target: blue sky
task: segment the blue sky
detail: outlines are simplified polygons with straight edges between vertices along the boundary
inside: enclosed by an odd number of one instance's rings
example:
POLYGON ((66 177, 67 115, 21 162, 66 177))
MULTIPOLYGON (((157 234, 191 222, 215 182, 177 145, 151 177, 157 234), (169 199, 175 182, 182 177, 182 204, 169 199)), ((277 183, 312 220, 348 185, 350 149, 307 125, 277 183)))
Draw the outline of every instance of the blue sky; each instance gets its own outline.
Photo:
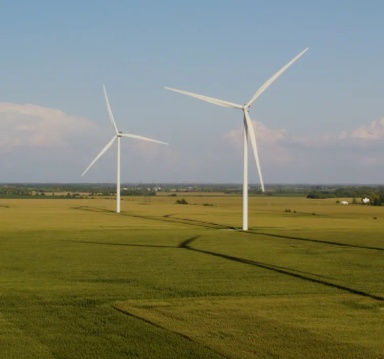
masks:
MULTIPOLYGON (((219 107, 164 90, 164 86, 175 87, 238 103, 246 102, 257 88, 282 66, 308 45, 309 51, 281 76, 253 105, 250 113, 255 126, 265 183, 381 183, 384 175, 384 72, 384 29, 381 16, 384 10, 382 1, 237 1, 126 1, 122 0, 76 1, 16 1, 0 0, 0 80, 0 182, 115 182, 115 147, 104 155, 83 178, 81 173, 113 135, 103 98, 102 83, 106 83, 111 105, 120 130, 169 142, 169 147, 126 140, 122 148, 122 182, 242 182, 242 115, 235 110, 219 107)), ((258 183, 254 162, 250 160, 250 183, 258 183)))

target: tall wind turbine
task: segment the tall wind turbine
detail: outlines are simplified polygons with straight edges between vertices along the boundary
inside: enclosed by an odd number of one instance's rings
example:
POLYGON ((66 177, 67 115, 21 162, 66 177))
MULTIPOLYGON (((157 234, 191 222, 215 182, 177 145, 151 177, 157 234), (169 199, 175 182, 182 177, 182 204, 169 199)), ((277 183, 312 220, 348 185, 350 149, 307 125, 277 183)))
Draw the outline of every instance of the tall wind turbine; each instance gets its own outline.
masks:
POLYGON ((118 131, 111 108, 109 102, 105 86, 103 84, 104 93, 107 106, 108 114, 114 130, 115 134, 111 140, 107 144, 100 152, 83 173, 82 176, 84 176, 87 172, 93 165, 112 145, 117 138, 117 188, 116 186, 117 203, 116 212, 120 214, 120 186, 121 188, 120 181, 120 160, 121 156, 120 141, 121 137, 125 137, 154 142, 167 145, 167 143, 149 138, 132 134, 125 133, 118 131))
POLYGON ((246 103, 242 105, 206 96, 181 90, 173 88, 165 87, 165 89, 184 94, 208 102, 221 106, 239 109, 243 111, 244 132, 243 167, 243 230, 248 230, 248 140, 250 138, 260 182, 261 189, 264 193, 264 185, 260 165, 257 148, 255 133, 252 122, 249 115, 249 111, 251 106, 256 100, 276 79, 305 53, 308 49, 307 47, 278 71, 260 87, 246 103))

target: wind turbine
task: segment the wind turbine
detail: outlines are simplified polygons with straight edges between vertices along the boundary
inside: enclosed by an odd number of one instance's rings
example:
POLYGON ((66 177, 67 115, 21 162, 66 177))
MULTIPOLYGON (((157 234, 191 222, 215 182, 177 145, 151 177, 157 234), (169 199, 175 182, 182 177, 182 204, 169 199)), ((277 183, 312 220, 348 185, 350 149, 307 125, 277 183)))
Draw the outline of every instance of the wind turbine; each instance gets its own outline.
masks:
POLYGON ((243 111, 244 132, 243 165, 243 230, 248 230, 248 140, 250 138, 260 182, 261 190, 265 191, 260 165, 257 148, 255 133, 252 122, 249 115, 249 111, 251 106, 256 100, 276 79, 305 53, 308 49, 307 47, 278 71, 260 87, 246 103, 242 105, 202 95, 181 90, 173 88, 165 87, 165 89, 183 94, 208 102, 221 106, 239 109, 243 111))
POLYGON ((125 133, 118 131, 111 108, 109 102, 105 86, 103 84, 104 93, 107 106, 108 114, 114 130, 115 134, 111 140, 107 144, 100 152, 83 173, 82 176, 84 176, 93 165, 112 145, 117 138, 117 189, 116 187, 117 203, 116 212, 120 214, 120 186, 121 188, 120 181, 120 162, 121 156, 120 141, 121 137, 133 138, 157 143, 169 145, 167 143, 149 138, 132 134, 125 133))

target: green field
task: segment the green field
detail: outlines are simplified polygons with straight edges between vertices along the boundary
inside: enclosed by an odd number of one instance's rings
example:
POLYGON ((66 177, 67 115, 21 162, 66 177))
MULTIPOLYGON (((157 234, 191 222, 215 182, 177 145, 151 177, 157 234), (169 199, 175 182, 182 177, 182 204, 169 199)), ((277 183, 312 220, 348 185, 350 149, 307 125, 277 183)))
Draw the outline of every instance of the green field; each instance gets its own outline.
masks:
POLYGON ((334 200, 313 200, 302 198, 250 197, 250 232, 241 232, 241 197, 218 195, 212 196, 179 194, 177 198, 164 195, 147 198, 130 196, 122 201, 122 214, 114 214, 115 203, 114 199, 4 199, 0 200, 0 359, 95 358, 384 358, 384 207, 336 204, 334 200), (176 205, 175 200, 185 197, 189 205, 176 205))

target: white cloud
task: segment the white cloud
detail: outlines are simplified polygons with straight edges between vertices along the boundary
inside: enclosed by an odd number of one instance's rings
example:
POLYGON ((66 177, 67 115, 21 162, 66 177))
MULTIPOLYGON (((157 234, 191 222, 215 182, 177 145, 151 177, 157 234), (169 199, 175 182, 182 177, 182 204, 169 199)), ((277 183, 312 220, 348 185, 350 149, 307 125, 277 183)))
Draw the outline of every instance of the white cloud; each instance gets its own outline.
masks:
MULTIPOLYGON (((275 144, 278 142, 283 140, 286 136, 286 131, 283 129, 272 129, 268 128, 260 122, 256 121, 252 121, 257 138, 257 143, 260 143, 260 145, 268 145, 275 144)), ((242 145, 243 141, 243 127, 236 129, 224 135, 224 139, 229 140, 233 144, 237 146, 242 145)))
MULTIPOLYGON (((316 133, 307 136, 302 134, 290 133, 284 129, 271 129, 259 122, 253 121, 255 129, 263 173, 266 181, 277 182, 284 178, 291 182, 341 182, 346 181, 366 183, 378 181, 375 176, 380 176, 381 169, 384 164, 381 154, 384 142, 384 118, 346 131, 340 132, 316 133), (372 167, 376 169, 374 177, 371 172, 372 167)), ((238 129, 231 131, 224 135, 224 140, 228 141, 237 152, 241 154, 243 143, 243 130, 240 126, 238 129)), ((250 153, 250 160, 253 161, 252 157, 250 153)))
POLYGON ((96 131, 97 127, 89 120, 85 118, 69 115, 60 110, 29 104, 0 103, 0 150, 5 151, 10 151, 17 147, 59 148, 66 147, 75 139, 85 135, 88 131, 96 131))
POLYGON ((296 136, 298 135, 287 137, 286 142, 291 145, 303 147, 308 148, 318 149, 326 147, 333 146, 337 143, 340 143, 340 139, 338 135, 334 134, 325 133, 323 134, 318 134, 311 136, 296 136))
MULTIPOLYGON (((168 152, 168 145, 161 144, 147 141, 132 139, 127 139, 123 138, 123 141, 127 141, 132 151, 130 151, 136 155, 140 154, 141 158, 150 161, 158 159, 160 157, 164 156, 164 154, 168 152)), ((163 139, 156 138, 156 140, 163 141, 163 139)), ((151 135, 149 138, 155 139, 151 135)), ((143 135, 146 137, 148 135, 143 135)))
POLYGON ((310 136, 290 135, 283 130, 279 130, 285 135, 277 139, 281 142, 284 142, 286 146, 304 147, 307 149, 318 149, 331 148, 336 150, 342 146, 355 147, 363 145, 365 146, 370 144, 375 145, 379 144, 381 140, 384 140, 384 118, 372 121, 369 125, 363 125, 349 131, 343 131, 340 133, 317 133, 310 136))
MULTIPOLYGON (((22 180, 47 181, 78 181, 80 175, 90 162, 113 136, 113 131, 106 117, 103 129, 87 118, 69 115, 60 110, 29 104, 0 103, 0 152, 8 154, 0 157, 3 170, 0 180, 15 181, 22 180)), ((282 128, 270 128, 257 121, 253 121, 263 173, 267 182, 280 182, 285 180, 293 182, 329 182, 351 178, 360 182, 375 181, 370 168, 382 168, 384 163, 380 156, 384 143, 384 118, 342 132, 316 133, 309 136, 289 132, 282 128)), ((156 181, 241 181, 241 163, 243 144, 243 127, 239 127, 224 134, 220 142, 204 140, 201 136, 201 132, 179 135, 173 131, 168 138, 158 137, 151 128, 136 134, 171 142, 171 147, 132 139, 122 138, 122 155, 123 177, 133 181, 148 179, 156 181)), ((100 181, 114 181, 116 149, 114 145, 102 158, 85 180, 100 181)), ((250 150, 250 161, 254 161, 250 150)), ((251 170, 255 170, 255 166, 250 165, 251 170)), ((382 175, 375 171, 376 176, 382 175)))
MULTIPOLYGON (((105 124, 102 128, 87 118, 67 114, 61 110, 30 104, 0 103, 0 153, 4 153, 0 158, 0 166, 3 170, 0 180, 7 181, 18 181, 22 179, 28 181, 77 181, 81 179, 80 175, 98 153, 110 140, 114 133, 107 118, 105 118, 105 124)), ((140 140, 122 138, 122 161, 124 168, 129 174, 129 178, 132 178, 132 167, 139 173, 160 167, 159 163, 169 156, 170 149, 163 145, 140 140)), ((114 179, 116 154, 116 143, 92 169, 93 173, 84 180, 93 180, 110 181, 114 179)), ((157 138, 155 134, 139 133, 139 135, 157 138)))
POLYGON ((364 125, 359 127, 355 129, 349 133, 345 131, 340 134, 340 139, 344 140, 349 139, 353 139, 365 141, 375 141, 384 139, 384 118, 372 121, 369 125, 364 125))
MULTIPOLYGON (((256 121, 252 121, 254 126, 258 145, 264 151, 268 152, 276 148, 283 148, 286 150, 296 148, 316 149, 329 148, 335 148, 346 145, 351 146, 362 144, 366 145, 370 143, 375 144, 384 139, 384 118, 372 121, 369 125, 363 125, 349 131, 343 131, 340 133, 318 133, 312 136, 296 135, 291 135, 284 129, 270 129, 261 123, 256 121)), ((243 147, 243 131, 242 127, 224 134, 224 139, 229 141, 233 146, 239 149, 243 147)))
MULTIPOLYGON (((289 164, 293 159, 292 155, 283 147, 287 139, 287 134, 285 129, 272 129, 257 121, 252 121, 255 132, 259 155, 262 162, 269 161, 278 164, 289 164)), ((227 141, 235 148, 239 151, 242 151, 243 145, 243 127, 231 131, 223 136, 223 139, 227 141)))

